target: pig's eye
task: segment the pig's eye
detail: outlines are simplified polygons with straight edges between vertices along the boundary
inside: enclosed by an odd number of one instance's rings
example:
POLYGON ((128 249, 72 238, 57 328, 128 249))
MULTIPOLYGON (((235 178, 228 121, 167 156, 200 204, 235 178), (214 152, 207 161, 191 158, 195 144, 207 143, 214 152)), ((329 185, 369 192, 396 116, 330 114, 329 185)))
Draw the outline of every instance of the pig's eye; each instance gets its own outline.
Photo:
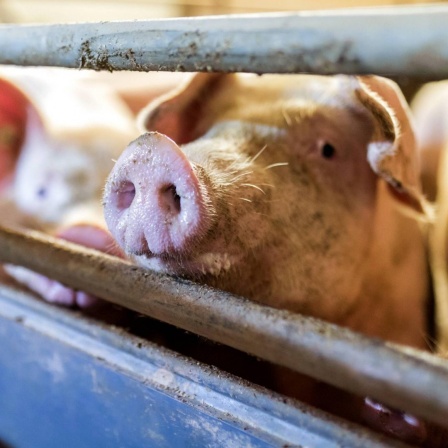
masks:
POLYGON ((44 198, 46 196, 47 192, 46 188, 42 187, 37 191, 37 196, 41 198, 44 198))
POLYGON ((322 146, 321 153, 324 158, 331 159, 335 154, 335 150, 334 146, 328 143, 326 143, 322 146))

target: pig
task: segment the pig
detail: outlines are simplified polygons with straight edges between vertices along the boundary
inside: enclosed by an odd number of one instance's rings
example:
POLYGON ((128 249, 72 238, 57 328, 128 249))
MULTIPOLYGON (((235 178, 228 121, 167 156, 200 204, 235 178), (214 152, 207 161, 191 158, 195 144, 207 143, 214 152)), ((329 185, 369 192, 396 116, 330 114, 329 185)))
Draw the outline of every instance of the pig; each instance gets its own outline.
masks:
MULTIPOLYGON (((366 334, 427 350, 426 308, 429 288, 423 232, 434 215, 421 191, 418 159, 407 104, 394 83, 379 77, 276 75, 256 76, 198 74, 187 86, 152 103, 141 113, 140 122, 144 133, 130 144, 117 161, 107 181, 104 196, 105 219, 111 233, 126 256, 142 267, 194 280, 238 294, 270 306, 321 318, 366 334)), ((425 435, 423 424, 412 416, 397 411, 382 428, 390 434, 402 434, 406 440, 420 442, 425 435)), ((315 393, 314 385, 285 370, 279 374, 280 391, 310 401, 315 393)), ((347 416, 364 413, 369 424, 375 428, 384 416, 384 406, 373 407, 370 399, 362 402, 348 404, 347 416)), ((338 397, 328 409, 340 408, 345 396, 338 397)))
MULTIPOLYGON (((2 67, 0 71, 0 110, 5 109, 3 121, 11 128, 10 123, 14 123, 17 136, 9 151, 4 151, 0 160, 0 171, 3 187, 0 191, 0 223, 4 225, 37 229, 108 252, 118 254, 108 233, 103 230, 105 226, 101 206, 101 196, 106 177, 125 145, 138 135, 134 115, 114 90, 103 83, 86 79, 69 70, 51 69, 25 69, 2 67), (79 234, 85 235, 80 242, 79 234)), ((67 305, 91 306, 95 299, 69 289, 37 274, 19 267, 7 266, 6 271, 18 281, 30 287, 52 302, 67 305)))
POLYGON ((41 221, 52 225, 59 224, 66 213, 76 205, 93 201, 98 210, 97 215, 102 216, 99 207, 102 189, 106 178, 113 164, 113 159, 117 158, 128 141, 138 135, 133 115, 124 103, 112 89, 98 83, 94 85, 75 76, 68 70, 45 69, 45 70, 4 68, 0 72, 0 76, 9 80, 22 90, 28 99, 24 137, 15 169, 15 173, 10 193, 11 201, 27 215, 38 216, 41 221))
MULTIPOLYGON (((434 349, 435 353, 444 358, 448 358, 448 235, 448 178, 446 174, 448 170, 448 108, 446 104, 448 97, 448 81, 442 81, 427 84, 419 91, 412 103, 416 132, 422 159, 422 179, 425 193, 431 201, 434 201, 437 213, 433 222, 429 229, 429 256, 434 287, 434 321, 436 340, 434 349)), ((428 438, 431 442, 431 446, 445 446, 448 439, 448 432, 426 425, 426 429, 429 434, 428 438)), ((388 415, 396 419, 396 413, 388 411, 388 415)))
POLYGON ((381 78, 358 79, 354 77, 200 75, 193 78, 188 86, 151 104, 142 114, 140 122, 146 132, 128 146, 117 161, 106 183, 104 198, 104 213, 109 230, 126 255, 142 267, 188 278, 244 296, 270 306, 303 313, 346 326, 369 335, 422 348, 426 346, 424 309, 428 288, 423 239, 417 216, 425 217, 427 206, 420 190, 414 143, 405 103, 395 86, 381 78), (395 114, 386 98, 399 109, 395 114))

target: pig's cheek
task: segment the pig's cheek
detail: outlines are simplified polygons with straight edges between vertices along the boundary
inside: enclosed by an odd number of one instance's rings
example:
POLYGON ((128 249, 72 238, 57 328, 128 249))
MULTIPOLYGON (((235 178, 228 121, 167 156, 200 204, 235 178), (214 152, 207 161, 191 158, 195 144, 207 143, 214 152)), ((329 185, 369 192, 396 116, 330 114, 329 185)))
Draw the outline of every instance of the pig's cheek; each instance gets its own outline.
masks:
POLYGON ((237 258, 241 258, 247 253, 257 249, 261 244, 272 236, 272 230, 270 227, 270 220, 264 217, 269 216, 265 207, 260 207, 258 212, 251 211, 235 216, 233 220, 229 221, 229 225, 218 228, 216 239, 216 246, 215 251, 219 253, 228 253, 232 255, 233 265, 237 258), (228 228, 235 228, 235 234, 228 234, 228 228), (219 236, 227 234, 227 237, 223 239, 219 236))
POLYGON ((373 208, 376 200, 376 193, 377 177, 366 160, 365 156, 359 157, 359 155, 365 154, 365 149, 355 142, 352 143, 353 155, 347 153, 343 154, 341 150, 342 144, 335 145, 334 153, 330 157, 326 157, 324 150, 326 145, 321 142, 321 150, 308 156, 305 163, 298 160, 292 166, 301 183, 304 184, 311 181, 317 185, 322 191, 335 192, 344 197, 350 198, 352 203, 360 203, 369 208, 373 208))

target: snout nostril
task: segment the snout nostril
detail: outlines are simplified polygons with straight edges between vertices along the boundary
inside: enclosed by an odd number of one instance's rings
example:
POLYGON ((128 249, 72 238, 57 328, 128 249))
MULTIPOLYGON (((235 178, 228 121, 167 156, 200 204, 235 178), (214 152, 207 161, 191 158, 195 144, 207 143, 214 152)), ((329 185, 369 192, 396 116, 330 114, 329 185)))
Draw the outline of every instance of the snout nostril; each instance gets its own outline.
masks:
POLYGON ((115 199, 115 204, 118 210, 124 210, 130 207, 134 199, 136 193, 134 184, 129 181, 125 181, 120 184, 114 195, 115 199))
POLYGON ((176 186, 173 184, 169 184, 160 189, 160 197, 165 207, 169 212, 174 211, 177 215, 181 210, 181 199, 177 192, 176 186))

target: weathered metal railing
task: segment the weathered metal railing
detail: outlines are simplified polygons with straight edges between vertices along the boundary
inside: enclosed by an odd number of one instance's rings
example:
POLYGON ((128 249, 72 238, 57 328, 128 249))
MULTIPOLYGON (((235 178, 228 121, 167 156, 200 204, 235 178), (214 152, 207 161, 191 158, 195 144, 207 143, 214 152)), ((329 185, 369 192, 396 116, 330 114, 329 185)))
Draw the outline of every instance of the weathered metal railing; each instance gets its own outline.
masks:
POLYGON ((422 6, 402 8, 367 8, 337 11, 248 15, 123 22, 108 22, 64 25, 28 26, 0 26, 0 64, 56 66, 102 70, 121 70, 206 71, 272 73, 317 72, 325 74, 336 73, 404 75, 438 78, 448 77, 448 6, 422 6))
POLYGON ((22 265, 69 285, 106 298, 115 303, 273 362, 282 365, 358 394, 373 397, 391 406, 406 410, 448 428, 448 362, 422 352, 363 337, 348 330, 319 320, 269 308, 215 289, 143 270, 125 261, 35 232, 24 233, 0 228, 0 262, 22 265))

